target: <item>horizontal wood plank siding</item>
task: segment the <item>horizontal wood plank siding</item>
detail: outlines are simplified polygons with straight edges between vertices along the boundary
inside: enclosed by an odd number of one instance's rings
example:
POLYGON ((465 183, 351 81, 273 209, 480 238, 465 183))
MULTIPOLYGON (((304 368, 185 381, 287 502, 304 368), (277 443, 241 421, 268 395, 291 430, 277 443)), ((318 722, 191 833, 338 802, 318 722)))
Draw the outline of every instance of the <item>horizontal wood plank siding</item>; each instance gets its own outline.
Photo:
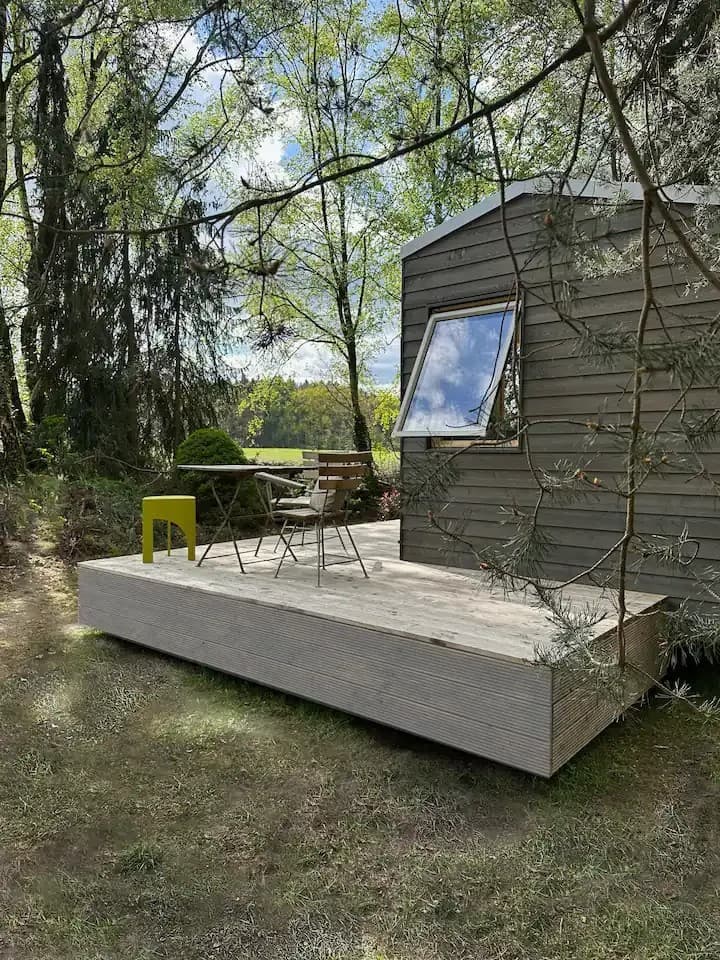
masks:
MULTIPOLYGON (((595 203, 576 203, 574 215, 583 237, 628 252, 628 261, 610 276, 593 276, 567 261, 582 249, 582 241, 552 247, 553 287, 548 267, 551 238, 544 220, 552 202, 541 196, 520 196, 508 205, 506 226, 518 255, 523 283, 522 392, 523 413, 529 421, 533 463, 551 472, 563 461, 581 467, 589 476, 578 485, 579 498, 567 504, 548 498, 540 513, 540 523, 553 539, 547 555, 547 576, 575 575, 602 555, 622 529, 624 502, 610 491, 623 469, 622 449, 605 435, 589 445, 587 423, 627 424, 631 408, 629 360, 618 358, 610 369, 578 354, 578 337, 552 302, 563 281, 572 292, 572 303, 562 308, 596 331, 618 327, 634 330, 644 294, 640 269, 630 260, 639 240, 640 204, 628 204, 614 212, 595 203), (596 495, 589 486, 595 479, 604 492, 596 495)), ((530 509, 537 489, 523 449, 477 447, 454 458, 456 478, 444 492, 422 497, 404 511, 401 527, 402 557, 418 562, 447 562, 470 567, 476 563, 471 550, 447 539, 426 521, 429 510, 468 540, 475 550, 499 546, 514 533, 501 509, 517 504, 530 509)), ((513 264, 506 247, 500 211, 495 211, 404 259, 401 385, 406 387, 429 316, 433 310, 512 296, 514 281, 513 264)), ((704 595, 697 581, 707 576, 707 565, 720 564, 720 443, 700 458, 712 477, 702 476, 698 459, 689 453, 670 457, 662 476, 651 477, 638 500, 638 528, 645 537, 678 536, 685 528, 698 543, 695 563, 662 568, 648 563, 633 583, 635 589, 698 599, 704 595)), ((677 260, 675 247, 659 245, 653 256, 653 283, 663 319, 651 314, 648 340, 661 343, 668 331, 678 340, 707 325, 720 313, 720 297, 677 260)), ((679 394, 667 375, 654 374, 643 396, 643 422, 654 429, 679 394)), ((417 439, 401 443, 404 481, 430 471, 430 463, 449 455, 417 439)), ((691 390, 689 405, 695 410, 712 411, 720 406, 716 387, 691 390)), ((665 421, 666 430, 678 427, 677 412, 665 421)), ((692 217, 692 207, 682 207, 683 216, 692 217)))

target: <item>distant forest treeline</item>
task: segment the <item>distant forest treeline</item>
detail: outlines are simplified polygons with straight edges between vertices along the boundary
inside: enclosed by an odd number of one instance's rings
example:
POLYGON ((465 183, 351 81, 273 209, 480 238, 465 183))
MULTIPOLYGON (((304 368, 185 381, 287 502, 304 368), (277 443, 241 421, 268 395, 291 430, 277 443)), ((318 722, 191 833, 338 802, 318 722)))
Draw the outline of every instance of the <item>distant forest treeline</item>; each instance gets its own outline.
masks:
MULTIPOLYGON (((296 383, 291 379, 275 377, 246 381, 238 387, 238 402, 224 417, 224 427, 244 446, 342 449, 353 448, 353 415, 347 388, 335 383, 321 382, 296 383)), ((391 389, 362 390, 361 399, 374 446, 388 447, 398 407, 397 392, 391 389)))

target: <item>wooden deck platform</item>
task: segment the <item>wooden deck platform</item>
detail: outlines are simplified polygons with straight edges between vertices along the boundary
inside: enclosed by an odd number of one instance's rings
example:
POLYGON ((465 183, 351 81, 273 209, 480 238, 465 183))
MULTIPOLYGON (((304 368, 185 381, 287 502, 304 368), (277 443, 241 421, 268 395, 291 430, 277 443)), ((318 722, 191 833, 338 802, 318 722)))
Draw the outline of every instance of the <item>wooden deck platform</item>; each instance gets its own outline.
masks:
MULTIPOLYGON (((555 629, 546 612, 531 604, 522 593, 509 600, 483 583, 481 574, 398 560, 398 522, 356 525, 353 530, 370 575, 366 581, 357 563, 327 569, 320 588, 315 587, 314 546, 299 554, 300 563, 287 562, 276 580, 271 539, 260 552, 268 561, 250 565, 243 577, 229 545, 221 545, 200 568, 186 559, 184 550, 155 554, 155 563, 143 565, 139 555, 81 563, 79 578, 79 622, 130 641, 544 776, 550 776, 614 719, 616 708, 570 674, 537 662, 538 650, 551 648, 555 629)), ((650 675, 660 670, 657 637, 662 597, 631 593, 628 643, 631 655, 650 675)), ((597 604, 608 616, 592 629, 599 647, 612 635, 612 601, 595 588, 578 586, 564 592, 574 604, 597 604)), ((637 700, 651 683, 640 680, 627 699, 637 700)))

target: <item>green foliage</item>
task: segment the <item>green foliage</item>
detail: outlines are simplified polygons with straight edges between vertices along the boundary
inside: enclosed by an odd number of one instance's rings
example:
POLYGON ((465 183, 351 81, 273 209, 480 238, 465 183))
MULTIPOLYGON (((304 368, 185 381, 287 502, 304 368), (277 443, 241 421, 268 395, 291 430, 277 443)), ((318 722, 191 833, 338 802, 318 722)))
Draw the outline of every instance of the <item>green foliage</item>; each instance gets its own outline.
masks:
MULTIPOLYGON (((242 449, 224 430, 213 428, 203 428, 193 432, 177 447, 176 465, 189 464, 217 465, 226 464, 245 464, 249 462, 242 449)), ((176 479, 177 486, 196 497, 198 517, 202 522, 212 526, 219 522, 220 516, 215 498, 212 491, 213 482, 202 472, 178 471, 176 479)), ((252 528, 256 526, 263 512, 262 504, 256 484, 252 479, 242 483, 234 506, 239 524, 252 528)), ((214 478, 214 485, 220 499, 226 504, 233 497, 236 485, 235 478, 214 478)))
POLYGON ((179 446, 176 453, 176 461, 177 465, 198 464, 206 465, 229 464, 244 464, 248 462, 241 447, 229 435, 226 431, 216 428, 201 428, 190 434, 179 446))
POLYGON ((65 473, 72 455, 72 451, 68 428, 67 416, 60 414, 46 416, 38 423, 32 426, 28 438, 28 465, 32 468, 48 468, 57 473, 65 473))
POLYGON ((399 389, 391 388, 384 388, 376 391, 373 412, 373 424, 382 430, 385 439, 389 441, 399 414, 400 406, 400 398, 399 389))
MULTIPOLYGON (((347 388, 340 384, 329 382, 309 382, 297 384, 289 378, 268 377, 242 383, 238 389, 237 417, 229 416, 226 425, 248 445, 260 447, 274 447, 308 449, 353 449, 354 445, 351 407, 347 388)), ((393 389, 373 390, 368 388, 360 392, 360 402, 370 429, 373 447, 388 445, 394 420, 393 411, 397 406, 398 401, 393 389)))
POLYGON ((691 609, 685 601, 678 609, 666 613, 663 622, 663 648, 672 666, 685 666, 689 663, 703 664, 720 662, 720 620, 714 611, 705 612, 701 608, 691 609))
POLYGON ((12 540, 28 540, 33 528, 38 506, 35 500, 29 493, 29 478, 25 477, 17 483, 0 483, 0 551, 6 550, 12 540))
POLYGON ((148 494, 147 489, 130 480, 115 480, 99 477, 82 481, 70 481, 60 491, 57 508, 60 525, 58 540, 58 553, 65 561, 74 562, 106 556, 121 556, 141 552, 141 509, 142 497, 148 494))
POLYGON ((159 478, 153 488, 129 479, 117 480, 94 476, 77 479, 68 479, 43 472, 34 474, 28 473, 17 483, 0 488, 0 548, 15 540, 29 543, 35 536, 54 544, 58 557, 71 563, 110 555, 117 556, 139 552, 141 540, 141 497, 166 490, 167 479, 159 478))

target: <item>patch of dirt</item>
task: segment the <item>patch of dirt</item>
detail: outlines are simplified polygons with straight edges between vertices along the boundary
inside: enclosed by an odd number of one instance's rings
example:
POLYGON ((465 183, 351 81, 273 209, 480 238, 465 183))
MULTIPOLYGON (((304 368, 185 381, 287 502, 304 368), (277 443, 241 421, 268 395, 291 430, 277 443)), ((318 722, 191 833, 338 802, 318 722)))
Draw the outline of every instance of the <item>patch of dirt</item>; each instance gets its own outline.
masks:
POLYGON ((76 580, 76 573, 52 555, 52 545, 35 540, 28 544, 11 543, 2 571, 5 575, 0 582, 0 680, 32 670, 41 671, 48 661, 58 653, 58 637, 75 622, 77 607, 74 588, 76 580))

